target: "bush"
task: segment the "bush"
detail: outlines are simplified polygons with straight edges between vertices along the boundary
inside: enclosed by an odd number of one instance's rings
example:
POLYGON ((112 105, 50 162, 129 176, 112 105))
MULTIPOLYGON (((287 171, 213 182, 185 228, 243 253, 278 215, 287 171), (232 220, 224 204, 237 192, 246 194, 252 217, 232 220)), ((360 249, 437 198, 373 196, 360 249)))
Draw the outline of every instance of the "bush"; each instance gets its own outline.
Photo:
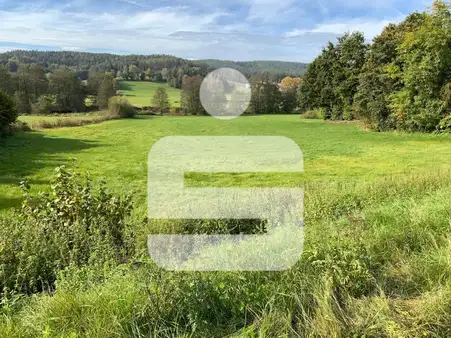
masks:
POLYGON ((136 112, 135 108, 131 105, 127 99, 122 97, 114 96, 109 99, 108 106, 109 112, 114 116, 122 118, 131 118, 135 117, 136 113, 136 112))
POLYGON ((22 131, 26 132, 31 131, 31 129, 27 123, 22 121, 14 121, 10 126, 10 130, 13 132, 18 132, 22 131))
POLYGON ((51 186, 51 193, 40 193, 38 197, 31 196, 26 182, 22 182, 24 197, 22 208, 9 218, 0 219, 0 290, 11 290, 23 293, 31 293, 54 288, 54 283, 60 270, 73 266, 85 266, 93 262, 97 264, 109 261, 121 262, 132 253, 133 249, 126 219, 130 215, 132 208, 130 197, 121 198, 108 193, 103 183, 95 190, 89 177, 83 181, 75 171, 70 171, 63 166, 56 169, 56 177, 51 186))
POLYGON ((307 119, 324 119, 325 117, 325 113, 323 109, 312 109, 314 110, 309 110, 304 113, 301 117, 307 119))

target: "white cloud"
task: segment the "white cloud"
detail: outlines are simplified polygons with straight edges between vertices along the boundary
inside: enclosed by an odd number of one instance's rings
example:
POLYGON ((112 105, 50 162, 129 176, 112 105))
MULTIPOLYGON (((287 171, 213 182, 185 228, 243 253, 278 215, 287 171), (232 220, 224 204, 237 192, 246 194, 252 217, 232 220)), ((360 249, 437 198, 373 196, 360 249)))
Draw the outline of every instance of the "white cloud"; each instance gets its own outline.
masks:
MULTIPOLYGON (((150 53, 164 53, 190 58, 226 58, 238 60, 271 59, 302 61, 310 61, 329 40, 335 40, 336 36, 347 31, 363 31, 368 39, 381 32, 382 28, 389 23, 402 20, 402 15, 386 20, 360 19, 324 21, 313 26, 302 19, 303 13, 302 4, 295 0, 243 0, 250 10, 238 13, 229 14, 219 6, 212 6, 209 1, 209 8, 215 8, 212 13, 192 13, 193 7, 182 5, 166 6, 154 9, 146 9, 153 0, 120 0, 140 6, 136 13, 122 12, 97 13, 89 12, 65 12, 55 9, 42 10, 21 8, 21 10, 0 10, 0 42, 47 46, 57 49, 74 50, 100 49, 115 52, 150 53), (281 35, 280 30, 293 17, 300 26, 281 35), (242 21, 238 21, 239 14, 244 16, 242 21), (248 34, 261 32, 265 34, 248 34)), ((334 0, 346 7, 364 7, 365 3, 359 0, 334 0)), ((313 5, 326 11, 330 8, 332 0, 318 0, 313 5)), ((365 6, 389 6, 393 0, 383 0, 365 6)), ((230 0, 233 5, 238 0, 230 0)), ((190 0, 195 3, 201 0, 190 0)), ((75 0, 81 2, 88 0, 75 0)), ((0 47, 0 51, 6 47, 0 47)))
POLYGON ((134 14, 123 14, 65 13, 54 10, 43 11, 33 13, 0 11, 0 22, 2 22, 2 29, 0 33, 0 41, 26 44, 50 46, 59 48, 82 49, 97 48, 97 49, 138 51, 144 53, 169 53, 178 54, 182 51, 191 51, 201 47, 201 44, 181 43, 178 39, 173 39, 169 35, 183 29, 195 32, 208 30, 210 26, 214 26, 217 19, 226 14, 222 13, 212 13, 208 15, 197 15, 189 14, 185 7, 165 8, 141 12, 134 14))
POLYGON ((371 39, 382 32, 383 28, 387 26, 390 23, 397 23, 401 22, 404 18, 404 16, 399 16, 394 18, 383 20, 366 20, 358 19, 342 21, 338 21, 334 22, 316 25, 314 28, 308 30, 302 29, 295 29, 285 33, 285 37, 290 37, 301 36, 305 34, 310 32, 317 33, 331 33, 340 35, 349 32, 360 31, 364 33, 366 39, 370 40, 371 39))

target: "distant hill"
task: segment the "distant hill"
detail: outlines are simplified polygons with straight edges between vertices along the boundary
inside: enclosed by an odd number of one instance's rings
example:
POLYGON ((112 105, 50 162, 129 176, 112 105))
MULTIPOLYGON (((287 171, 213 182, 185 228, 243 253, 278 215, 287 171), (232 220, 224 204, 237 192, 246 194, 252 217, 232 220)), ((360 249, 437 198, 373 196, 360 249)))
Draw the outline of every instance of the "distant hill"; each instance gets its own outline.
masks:
POLYGON ((236 69, 246 75, 250 75, 254 74, 258 72, 268 72, 274 74, 280 74, 282 78, 284 75, 298 76, 302 76, 306 71, 307 64, 298 62, 269 61, 242 61, 242 62, 223 60, 207 59, 205 60, 199 60, 195 62, 198 64, 207 64, 211 68, 219 68, 224 67, 236 69))
POLYGON ((67 67, 77 72, 80 78, 84 80, 88 78, 88 72, 110 72, 127 80, 150 79, 155 82, 166 82, 173 87, 180 88, 182 78, 186 75, 191 76, 197 75, 204 76, 210 71, 223 67, 234 68, 249 77, 258 72, 268 72, 272 74, 274 79, 281 79, 286 76, 301 76, 306 70, 306 64, 295 62, 267 61, 251 61, 241 62, 217 60, 198 60, 194 61, 167 55, 156 54, 152 55, 119 55, 104 53, 96 53, 65 51, 45 51, 15 50, 0 54, 0 65, 7 65, 11 72, 15 72, 20 64, 30 64, 35 63, 40 65, 50 72, 61 67, 67 67))

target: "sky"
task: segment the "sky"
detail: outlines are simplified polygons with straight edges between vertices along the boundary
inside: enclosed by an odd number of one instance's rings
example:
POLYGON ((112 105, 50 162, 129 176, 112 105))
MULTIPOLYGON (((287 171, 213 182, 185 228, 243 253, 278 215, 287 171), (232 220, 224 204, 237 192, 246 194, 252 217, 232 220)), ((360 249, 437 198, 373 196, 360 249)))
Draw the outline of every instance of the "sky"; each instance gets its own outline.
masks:
POLYGON ((60 50, 103 52, 122 54, 168 54, 190 59, 205 59, 209 58, 240 61, 251 60, 272 60, 310 62, 329 41, 335 41, 336 37, 348 31, 363 31, 368 42, 384 28, 390 22, 396 23, 415 10, 423 11, 433 1, 415 0, 302 0, 298 1, 290 0, 189 0, 185 1, 149 0, 78 0, 68 1, 40 0, 28 1, 0 0, 0 52, 15 49, 60 50))

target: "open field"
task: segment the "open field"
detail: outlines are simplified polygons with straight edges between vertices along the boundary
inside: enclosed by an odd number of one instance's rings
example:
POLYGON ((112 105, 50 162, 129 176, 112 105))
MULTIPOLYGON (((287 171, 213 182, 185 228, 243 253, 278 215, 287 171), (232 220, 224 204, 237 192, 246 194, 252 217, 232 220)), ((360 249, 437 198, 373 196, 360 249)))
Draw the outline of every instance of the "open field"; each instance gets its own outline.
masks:
POLYGON ((168 94, 169 102, 172 107, 180 107, 180 89, 175 88, 167 86, 165 83, 159 83, 144 81, 120 81, 118 84, 118 88, 125 97, 134 105, 139 107, 144 106, 151 106, 151 101, 154 93, 157 88, 163 86, 166 88, 168 94))
MULTIPOLYGON (((2 141, 3 145, 0 155, 0 195, 14 199, 19 197, 15 184, 24 176, 37 183, 46 183, 55 166, 65 163, 72 158, 76 158, 79 169, 88 171, 95 177, 106 178, 117 192, 136 192, 141 200, 145 200, 147 172, 146 158, 152 144, 161 137, 173 135, 274 135, 290 137, 299 145, 304 154, 305 170, 303 174, 268 174, 263 179, 255 174, 228 175, 224 174, 211 175, 193 174, 188 176, 191 181, 201 180, 202 184, 217 184, 228 186, 240 184, 275 185, 296 186, 303 181, 318 180, 368 180, 389 175, 404 175, 408 173, 426 173, 432 170, 451 168, 451 135, 402 134, 390 133, 371 133, 360 130, 356 125, 334 124, 316 120, 302 120, 297 116, 249 116, 230 121, 221 121, 208 117, 190 117, 150 118, 142 117, 132 120, 119 120, 78 128, 65 128, 19 135, 2 141), (125 186, 124 179, 129 183, 125 186)), ((26 121, 33 121, 34 117, 20 117, 26 121)))
MULTIPOLYGON (((56 293, 11 302, 0 319, 0 331, 14 337, 59 337, 74 336, 105 337, 247 337, 449 337, 451 329, 451 135, 376 133, 363 131, 355 124, 338 124, 286 116, 245 116, 229 121, 220 121, 210 117, 140 117, 135 119, 110 121, 95 125, 17 134, 0 142, 0 216, 19 204, 21 193, 16 183, 23 177, 28 177, 33 192, 48 188, 55 167, 76 158, 78 167, 96 179, 105 179, 111 191, 121 194, 134 193, 134 235, 136 239, 138 267, 128 263, 113 267, 71 268, 59 277, 56 293), (185 175, 188 186, 303 186, 305 190, 305 239, 303 256, 292 269, 284 272, 176 273, 161 270, 146 257, 146 234, 161 231, 177 232, 181 228, 157 221, 146 222, 147 160, 149 149, 160 138, 172 135, 265 135, 290 137, 299 145, 304 155, 304 173, 300 174, 215 174, 189 173, 185 175)), ((195 223, 195 231, 212 231, 211 224, 195 223)))

